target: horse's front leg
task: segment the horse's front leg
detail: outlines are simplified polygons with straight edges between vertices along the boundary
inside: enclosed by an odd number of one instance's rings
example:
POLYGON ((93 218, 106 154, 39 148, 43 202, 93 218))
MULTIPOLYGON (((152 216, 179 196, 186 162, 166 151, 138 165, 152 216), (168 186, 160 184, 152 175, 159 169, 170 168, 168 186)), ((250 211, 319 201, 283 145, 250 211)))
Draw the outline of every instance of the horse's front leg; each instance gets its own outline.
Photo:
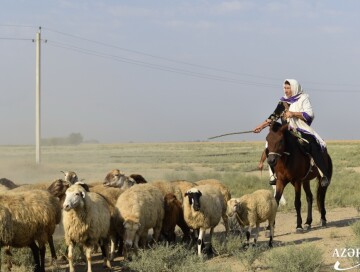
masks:
POLYGON ((305 225, 305 230, 309 230, 311 228, 312 218, 312 209, 313 199, 313 195, 311 191, 310 185, 310 181, 304 181, 303 183, 303 187, 306 194, 307 206, 307 217, 305 225))
POLYGON ((294 186, 295 190, 295 198, 294 205, 296 210, 297 218, 297 223, 296 232, 302 232, 303 230, 302 225, 301 208, 301 182, 295 182, 294 186))
POLYGON ((285 182, 281 179, 278 178, 276 183, 276 187, 275 198, 278 206, 284 190, 286 182, 285 182))

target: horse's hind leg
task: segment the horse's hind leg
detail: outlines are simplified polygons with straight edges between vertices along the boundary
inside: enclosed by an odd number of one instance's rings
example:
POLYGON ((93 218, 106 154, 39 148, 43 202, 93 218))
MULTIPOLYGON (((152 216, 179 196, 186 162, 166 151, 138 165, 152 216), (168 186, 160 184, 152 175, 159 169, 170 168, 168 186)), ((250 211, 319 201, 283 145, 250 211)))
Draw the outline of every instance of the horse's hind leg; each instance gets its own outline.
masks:
POLYGON ((307 230, 311 228, 312 218, 312 209, 313 197, 310 186, 310 181, 304 181, 303 186, 304 190, 306 194, 307 206, 307 218, 305 224, 305 229, 307 230))
POLYGON ((302 225, 301 208, 301 183, 299 182, 295 182, 294 186, 295 188, 295 199, 294 203, 296 211, 297 217, 297 223, 296 230, 297 232, 301 232, 303 230, 302 225))
POLYGON ((319 211, 321 215, 321 226, 325 227, 326 225, 327 220, 326 219, 325 199, 326 193, 328 187, 322 187, 319 181, 317 191, 317 203, 319 211))

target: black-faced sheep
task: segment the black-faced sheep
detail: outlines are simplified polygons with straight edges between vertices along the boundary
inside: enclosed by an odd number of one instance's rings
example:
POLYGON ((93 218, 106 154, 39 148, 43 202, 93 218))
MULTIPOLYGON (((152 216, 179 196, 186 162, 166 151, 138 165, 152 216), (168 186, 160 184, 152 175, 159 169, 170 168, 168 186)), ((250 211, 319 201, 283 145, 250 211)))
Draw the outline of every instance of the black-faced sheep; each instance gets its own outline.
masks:
POLYGON ((149 229, 153 229, 153 239, 157 242, 161 231, 164 214, 164 202, 162 194, 158 188, 148 183, 144 184, 139 184, 124 191, 119 197, 116 204, 116 208, 120 219, 123 223, 125 231, 124 235, 125 249, 125 256, 127 256, 129 250, 133 245, 136 252, 139 247, 139 239, 142 243, 146 242, 149 229))
POLYGON ((224 224, 226 232, 227 235, 229 231, 229 226, 228 217, 226 213, 227 201, 231 199, 231 194, 229 189, 220 181, 216 179, 203 179, 205 180, 201 180, 194 182, 198 185, 202 185, 209 184, 209 185, 217 187, 220 191, 223 196, 224 204, 223 206, 224 208, 222 212, 222 217, 224 224))
POLYGON ((166 239, 169 242, 176 242, 175 228, 177 224, 183 232, 183 237, 182 242, 186 242, 190 241, 190 229, 186 223, 184 219, 182 204, 176 197, 173 193, 167 193, 164 198, 164 216, 161 233, 166 239))
POLYGON ((248 226, 248 229, 246 233, 247 239, 247 244, 248 246, 251 233, 251 229, 255 227, 256 232, 254 238, 254 243, 256 243, 258 236, 260 223, 265 222, 267 219, 270 229, 270 235, 269 246, 272 247, 272 242, 274 234, 274 226, 276 214, 278 206, 276 201, 271 191, 267 190, 258 190, 250 194, 246 194, 239 198, 233 198, 228 201, 227 206, 227 212, 228 216, 233 216, 234 213, 237 219, 240 226, 248 226))
POLYGON ((181 202, 182 204, 183 202, 183 198, 186 192, 190 189, 198 185, 196 183, 184 180, 173 180, 169 182, 176 188, 181 191, 181 197, 177 199, 181 202))
POLYGON ((195 230, 199 229, 198 244, 198 255, 201 256, 202 252, 201 248, 204 243, 203 240, 206 230, 210 228, 210 246, 214 229, 219 223, 221 218, 224 204, 223 196, 218 188, 211 185, 200 185, 192 188, 186 192, 183 204, 184 212, 184 218, 186 222, 189 227, 195 230))
POLYGON ((91 252, 92 248, 100 243, 104 259, 104 266, 111 268, 110 262, 108 258, 108 245, 110 225, 110 213, 109 206, 105 198, 98 194, 93 192, 87 192, 80 184, 74 184, 68 188, 63 206, 63 221, 65 236, 65 241, 68 247, 68 256, 70 272, 74 272, 73 255, 73 248, 77 243, 84 248, 87 261, 88 272, 92 272, 91 265, 91 252))
POLYGON ((26 192, 12 192, 10 191, 5 194, 0 194, 0 204, 2 212, 0 214, 6 216, 7 225, 3 223, 5 219, 1 218, 1 223, 0 228, 9 228, 12 224, 12 231, 2 229, 0 233, 7 233, 8 238, 0 237, 3 239, 0 243, 3 246, 9 246, 18 248, 27 246, 31 248, 34 257, 35 265, 34 271, 45 271, 45 253, 46 249, 45 245, 48 241, 52 240, 52 236, 55 230, 56 225, 60 223, 61 217, 61 210, 58 199, 53 196, 48 192, 43 190, 33 190, 26 192), (7 216, 11 213, 11 219, 7 216))

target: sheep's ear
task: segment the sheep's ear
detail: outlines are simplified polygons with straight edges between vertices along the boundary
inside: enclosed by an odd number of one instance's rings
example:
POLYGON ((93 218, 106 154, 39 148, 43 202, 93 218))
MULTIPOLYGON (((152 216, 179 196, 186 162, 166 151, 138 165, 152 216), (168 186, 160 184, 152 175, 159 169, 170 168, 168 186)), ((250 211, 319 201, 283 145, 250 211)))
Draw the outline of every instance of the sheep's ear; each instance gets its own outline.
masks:
POLYGON ((189 195, 189 193, 187 191, 184 196, 185 196, 185 197, 189 195))
POLYGON ((199 190, 198 193, 199 191, 199 196, 202 196, 202 194, 199 190))
POLYGON ((85 198, 85 192, 81 192, 82 199, 83 198, 85 198))

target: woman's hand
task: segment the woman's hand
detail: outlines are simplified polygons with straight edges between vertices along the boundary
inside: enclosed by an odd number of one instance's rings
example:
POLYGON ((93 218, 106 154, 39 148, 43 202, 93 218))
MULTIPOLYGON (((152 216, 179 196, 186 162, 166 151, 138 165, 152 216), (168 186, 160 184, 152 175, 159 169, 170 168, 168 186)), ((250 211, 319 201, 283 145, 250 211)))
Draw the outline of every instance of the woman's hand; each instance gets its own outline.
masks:
POLYGON ((266 120, 258 126, 252 131, 255 133, 260 133, 262 130, 264 128, 268 126, 269 126, 269 125, 271 121, 268 119, 266 120))
POLYGON ((286 111, 284 114, 285 118, 287 119, 295 117, 295 116, 294 112, 290 111, 286 111))

